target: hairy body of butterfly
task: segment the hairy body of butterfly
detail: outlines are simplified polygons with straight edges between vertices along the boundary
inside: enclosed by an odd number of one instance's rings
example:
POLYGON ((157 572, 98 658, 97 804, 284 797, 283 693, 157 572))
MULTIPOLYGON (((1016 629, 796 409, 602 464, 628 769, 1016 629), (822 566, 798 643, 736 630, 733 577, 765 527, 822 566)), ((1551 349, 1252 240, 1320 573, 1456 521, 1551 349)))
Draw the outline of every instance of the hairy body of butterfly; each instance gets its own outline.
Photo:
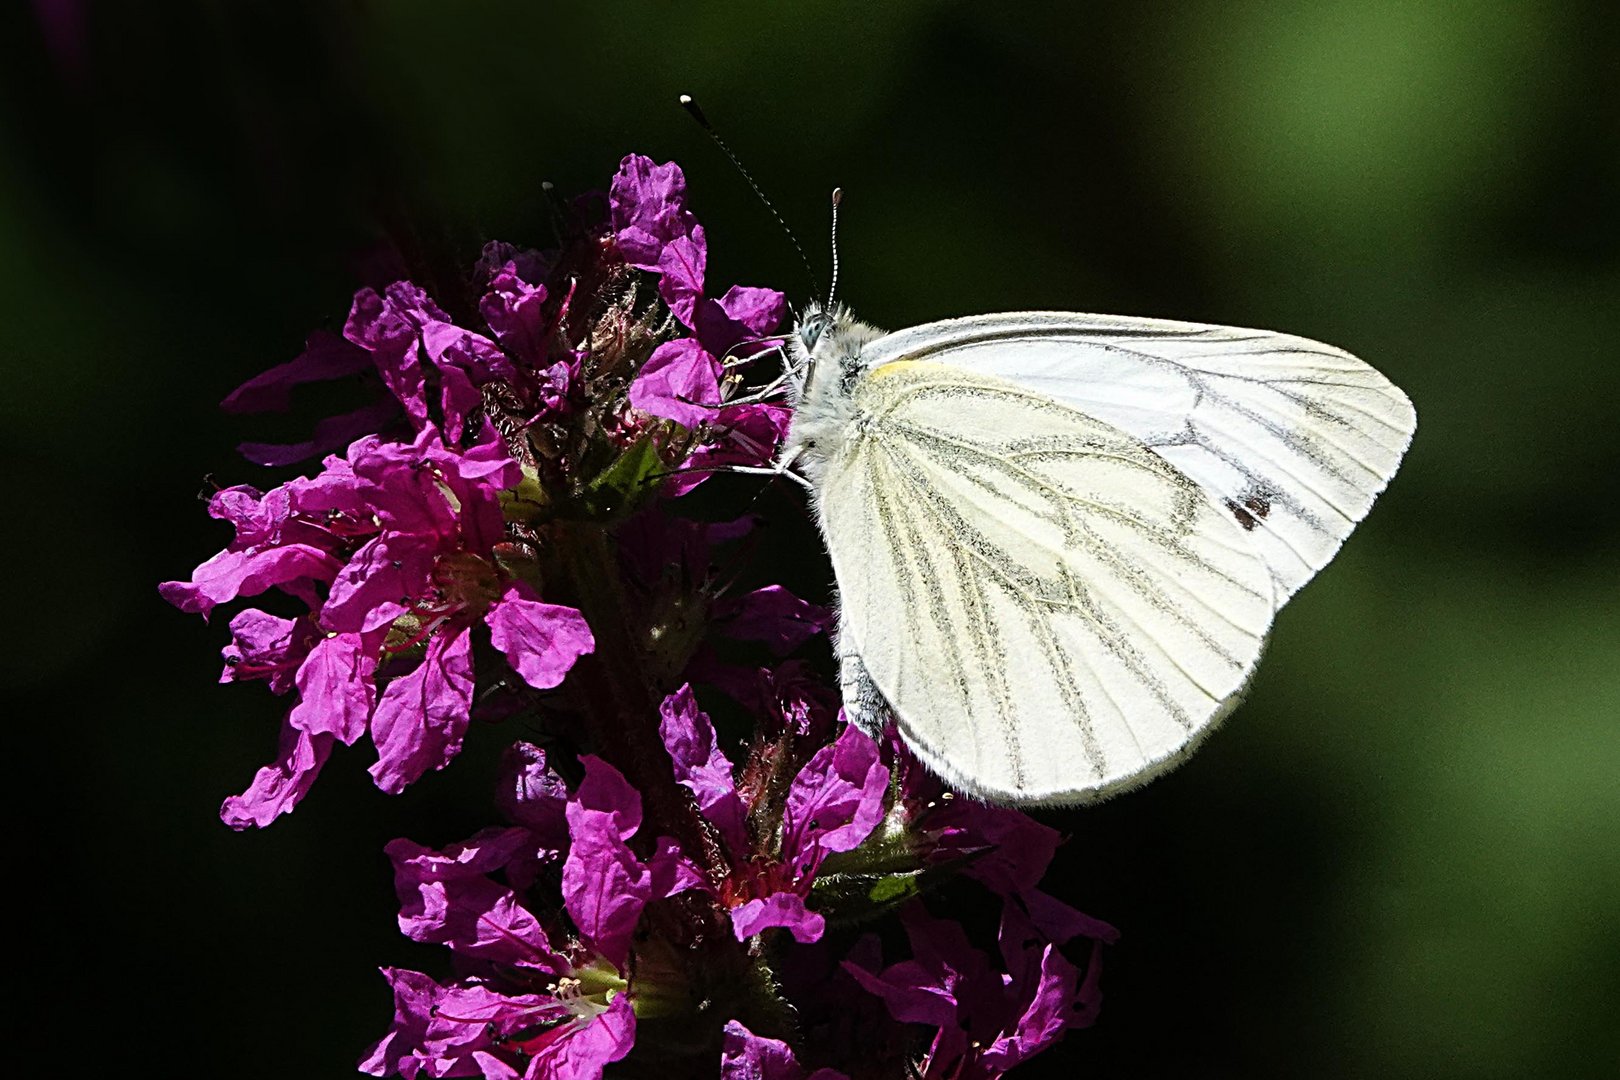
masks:
POLYGON ((964 792, 997 802, 1083 802, 1142 782, 1179 761, 1232 708, 1256 665, 1275 611, 1329 559, 1393 474, 1416 424, 1410 401, 1370 366, 1331 346, 1276 333, 1153 320, 1065 313, 1012 313, 943 321, 890 334, 812 306, 788 343, 794 421, 780 459, 806 476, 837 580, 841 606, 838 639, 846 713, 871 729, 891 717, 919 758, 964 792))

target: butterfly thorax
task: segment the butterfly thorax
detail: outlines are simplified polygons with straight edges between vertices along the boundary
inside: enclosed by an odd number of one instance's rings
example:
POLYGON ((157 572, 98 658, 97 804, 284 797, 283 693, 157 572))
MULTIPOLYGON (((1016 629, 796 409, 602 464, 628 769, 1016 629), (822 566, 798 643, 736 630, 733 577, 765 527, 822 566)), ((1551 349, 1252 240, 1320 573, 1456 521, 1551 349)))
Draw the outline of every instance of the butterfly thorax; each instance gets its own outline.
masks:
POLYGON ((848 438, 854 419, 853 388, 867 367, 862 352, 868 343, 884 335, 884 331, 852 318, 842 305, 824 311, 819 304, 810 304, 799 319, 788 342, 788 359, 795 376, 790 382, 790 400, 794 407, 793 421, 782 449, 782 461, 793 461, 812 482, 819 480, 827 462, 837 454, 848 438))

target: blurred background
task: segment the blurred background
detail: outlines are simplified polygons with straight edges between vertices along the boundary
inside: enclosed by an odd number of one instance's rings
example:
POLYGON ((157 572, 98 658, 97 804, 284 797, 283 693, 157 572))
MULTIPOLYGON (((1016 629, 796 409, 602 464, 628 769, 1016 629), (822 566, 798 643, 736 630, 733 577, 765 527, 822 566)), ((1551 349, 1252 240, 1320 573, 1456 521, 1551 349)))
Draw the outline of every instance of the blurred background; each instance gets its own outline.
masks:
MULTIPOLYGON (((1050 887, 1124 932, 1107 961, 1103 1018, 1017 1076, 1599 1078, 1620 1064, 1620 483, 1620 142, 1616 39, 1597 0, 1226 2, 762 4, 112 3, 36 0, 0 14, 0 293, 13 634, 4 655, 15 844, 10 879, 37 909, 16 923, 14 1030, 71 1076, 110 1058, 177 1076, 341 1077, 391 1014, 378 964, 440 964, 399 936, 383 842, 398 834, 445 842, 485 823, 487 767, 505 736, 476 728, 465 762, 392 800, 371 789, 361 753, 340 754, 299 812, 263 833, 231 834, 214 813, 270 754, 281 703, 256 688, 214 686, 225 631, 162 605, 155 582, 184 575, 226 539, 195 498, 204 481, 264 482, 231 448, 254 431, 215 406, 244 377, 292 357, 311 328, 339 328, 380 223, 412 222, 423 243, 470 261, 485 238, 548 243, 543 180, 570 194, 604 186, 626 151, 679 160, 712 246, 711 278, 810 292, 795 255, 730 166, 674 104, 694 93, 823 265, 827 192, 844 186, 843 296, 885 327, 1003 308, 1072 308, 1279 328, 1346 346, 1384 371, 1417 402, 1420 430, 1401 474, 1338 559, 1283 612, 1249 702, 1188 766, 1136 794, 1047 819, 1070 834, 1050 887)), ((824 588, 827 570, 808 533, 793 542, 795 581, 824 588)))

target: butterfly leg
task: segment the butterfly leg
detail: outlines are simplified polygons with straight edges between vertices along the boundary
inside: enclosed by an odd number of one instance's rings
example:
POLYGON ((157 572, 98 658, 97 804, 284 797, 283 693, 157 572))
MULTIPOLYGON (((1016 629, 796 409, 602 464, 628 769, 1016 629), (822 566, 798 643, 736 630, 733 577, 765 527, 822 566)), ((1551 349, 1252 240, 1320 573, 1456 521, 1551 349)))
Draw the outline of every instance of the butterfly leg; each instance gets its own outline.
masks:
POLYGON ((733 473, 779 477, 785 477, 799 484, 809 490, 813 490, 813 486, 809 480, 783 466, 724 466, 723 471, 733 473))

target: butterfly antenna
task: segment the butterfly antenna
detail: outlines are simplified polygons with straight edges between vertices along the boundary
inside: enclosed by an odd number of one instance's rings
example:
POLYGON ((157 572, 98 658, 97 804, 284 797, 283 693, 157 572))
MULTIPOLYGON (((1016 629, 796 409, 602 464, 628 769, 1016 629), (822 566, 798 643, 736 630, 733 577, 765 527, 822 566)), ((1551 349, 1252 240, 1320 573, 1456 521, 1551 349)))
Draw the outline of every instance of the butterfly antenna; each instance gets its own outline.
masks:
POLYGON ((842 188, 834 188, 831 197, 831 281, 828 293, 826 306, 829 310, 834 306, 838 284, 839 272, 838 231, 838 214, 842 199, 842 188))
POLYGON ((793 231, 734 153, 712 126, 698 104, 690 95, 681 94, 678 102, 692 117, 733 165, 760 201, 765 206, 789 240, 798 255, 812 285, 812 294, 820 294, 819 282, 804 250, 793 231))

